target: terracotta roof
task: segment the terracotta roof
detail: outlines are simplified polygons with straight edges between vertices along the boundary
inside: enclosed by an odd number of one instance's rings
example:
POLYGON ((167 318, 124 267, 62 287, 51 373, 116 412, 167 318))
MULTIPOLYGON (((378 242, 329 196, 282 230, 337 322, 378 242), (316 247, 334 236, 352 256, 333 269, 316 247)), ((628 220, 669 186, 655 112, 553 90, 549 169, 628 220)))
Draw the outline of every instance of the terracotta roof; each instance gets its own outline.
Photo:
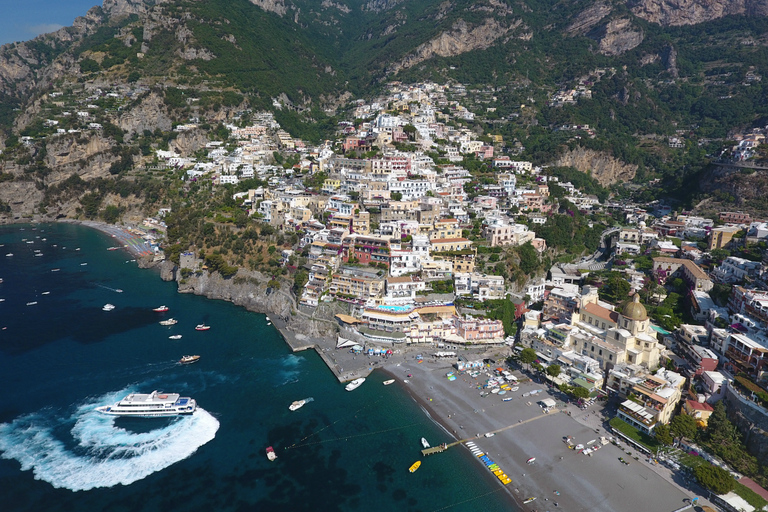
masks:
POLYGON ((584 308, 585 311, 599 318, 605 319, 607 321, 617 324, 619 319, 619 313, 608 309, 593 303, 588 303, 584 308))
POLYGON ((712 412, 714 409, 710 404, 706 403, 701 403, 695 400, 686 400, 686 404, 689 409, 708 411, 712 412))
POLYGON ((686 267, 693 276, 698 279, 709 279, 708 275, 695 263, 693 261, 686 259, 674 258, 662 257, 658 257, 653 259, 654 264, 658 262, 661 263, 678 264, 686 267))

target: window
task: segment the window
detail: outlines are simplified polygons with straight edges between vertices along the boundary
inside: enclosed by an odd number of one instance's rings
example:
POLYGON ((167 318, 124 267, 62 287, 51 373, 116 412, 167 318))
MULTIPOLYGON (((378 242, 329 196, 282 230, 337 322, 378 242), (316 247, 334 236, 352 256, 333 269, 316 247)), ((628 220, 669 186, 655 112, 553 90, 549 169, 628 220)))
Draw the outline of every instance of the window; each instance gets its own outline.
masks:
POLYGON ((609 360, 613 361, 611 360, 613 360, 613 355, 611 354, 609 354, 609 360))
POLYGON ((602 349, 599 350, 599 355, 603 356, 602 355, 602 349))
POLYGON ((595 351, 595 347, 593 345, 591 348, 591 352, 594 352, 595 351))
POLYGON ((604 322, 602 323, 602 327, 600 328, 605 329, 606 327, 606 326, 604 322))

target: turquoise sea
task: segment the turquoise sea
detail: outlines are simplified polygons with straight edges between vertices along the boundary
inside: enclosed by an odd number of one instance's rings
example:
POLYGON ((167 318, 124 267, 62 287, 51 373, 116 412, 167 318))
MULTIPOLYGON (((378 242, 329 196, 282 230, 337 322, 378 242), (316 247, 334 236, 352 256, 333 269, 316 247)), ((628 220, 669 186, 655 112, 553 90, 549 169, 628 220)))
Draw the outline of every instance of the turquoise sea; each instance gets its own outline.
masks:
POLYGON ((422 435, 433 444, 451 440, 401 388, 381 385, 385 377, 375 373, 356 391, 347 393, 313 351, 292 354, 276 330, 262 316, 227 303, 177 293, 175 284, 161 281, 156 271, 139 269, 124 250, 107 251, 114 240, 102 233, 79 225, 53 224, 0 227, 0 383, 0 485, 3 511, 310 511, 510 511, 501 486, 464 450, 453 450, 424 460, 420 470, 410 475, 407 468, 420 457, 422 435), (130 392, 150 392, 155 389, 194 397, 200 408, 194 415, 171 419, 113 419, 94 412, 95 406, 113 403, 130 392), (183 366, 176 362, 184 354, 201 354, 199 363, 183 366), (294 412, 287 410, 291 402, 311 396, 315 400, 294 412), (272 444, 278 453, 278 461, 268 462, 264 449, 272 444), (167 328, 157 322, 171 316, 179 322, 167 328), (171 310, 163 315, 150 310, 164 303, 171 310), (206 333, 193 330, 201 322, 212 326, 206 333), (116 306, 112 312, 101 311, 106 302, 116 306), (171 334, 182 334, 179 340, 168 339, 171 334))

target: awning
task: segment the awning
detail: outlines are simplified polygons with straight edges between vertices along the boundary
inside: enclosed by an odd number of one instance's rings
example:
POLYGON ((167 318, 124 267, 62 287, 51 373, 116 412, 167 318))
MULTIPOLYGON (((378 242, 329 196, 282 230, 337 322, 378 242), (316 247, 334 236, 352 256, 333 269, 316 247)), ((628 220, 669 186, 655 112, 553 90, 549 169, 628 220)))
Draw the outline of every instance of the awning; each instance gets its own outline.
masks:
POLYGON ((341 348, 350 347, 358 344, 357 343, 357 342, 353 340, 344 338, 340 336, 338 336, 338 338, 336 348, 341 348))

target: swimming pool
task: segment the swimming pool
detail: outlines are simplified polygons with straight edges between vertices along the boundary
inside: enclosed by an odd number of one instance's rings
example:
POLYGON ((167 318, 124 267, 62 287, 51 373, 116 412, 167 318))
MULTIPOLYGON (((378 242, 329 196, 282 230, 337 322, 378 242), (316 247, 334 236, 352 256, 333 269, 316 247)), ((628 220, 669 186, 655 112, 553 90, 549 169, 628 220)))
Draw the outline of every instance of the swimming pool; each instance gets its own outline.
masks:
POLYGON ((377 306, 376 309, 385 310, 383 311, 397 312, 402 313, 410 311, 413 308, 410 306, 396 306, 388 305, 390 306, 382 305, 381 306, 377 306))

